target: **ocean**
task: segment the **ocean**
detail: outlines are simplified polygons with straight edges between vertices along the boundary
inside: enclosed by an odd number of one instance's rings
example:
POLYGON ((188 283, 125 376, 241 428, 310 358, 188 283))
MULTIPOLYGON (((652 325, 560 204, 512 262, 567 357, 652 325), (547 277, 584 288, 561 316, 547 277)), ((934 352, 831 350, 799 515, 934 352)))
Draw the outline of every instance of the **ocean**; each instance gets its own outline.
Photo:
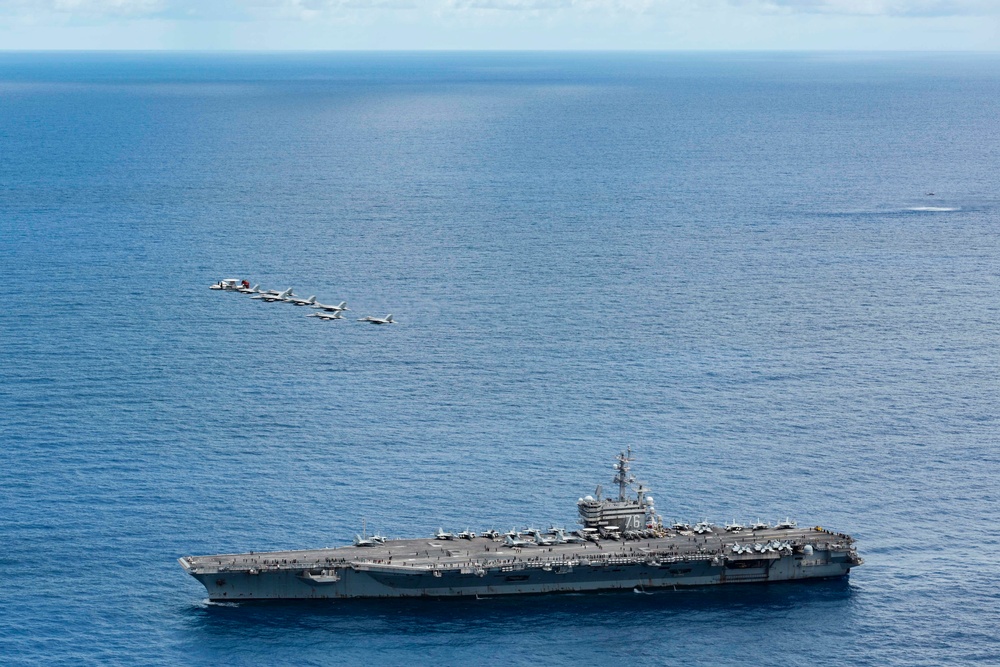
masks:
POLYGON ((380 53, 289 54, 2 53, 0 65, 0 664, 9 665, 659 664, 1000 665, 998 560, 1000 508, 1000 56, 989 55, 846 54, 380 53), (218 605, 175 562, 180 555, 344 545, 364 526, 391 536, 575 522, 576 500, 611 480, 613 456, 629 446, 665 520, 792 519, 853 534, 866 563, 844 581, 674 591, 494 599, 218 605), (350 306, 344 322, 304 317, 309 310, 207 289, 230 277, 350 306), (389 312, 399 324, 376 327, 353 320, 389 312))

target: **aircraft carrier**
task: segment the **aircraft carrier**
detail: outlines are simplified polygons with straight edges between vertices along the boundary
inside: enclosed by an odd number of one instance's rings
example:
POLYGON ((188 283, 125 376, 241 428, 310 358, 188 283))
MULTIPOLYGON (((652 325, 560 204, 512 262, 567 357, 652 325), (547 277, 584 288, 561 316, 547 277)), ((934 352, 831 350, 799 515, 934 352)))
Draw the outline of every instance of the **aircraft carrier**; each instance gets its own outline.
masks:
POLYGON ((441 530, 427 539, 388 539, 378 536, 358 535, 351 546, 305 550, 181 557, 180 566, 204 585, 211 601, 302 599, 483 596, 617 590, 635 590, 771 582, 844 577, 862 562, 849 535, 816 527, 800 528, 790 519, 772 525, 759 521, 745 526, 735 522, 722 526, 707 523, 663 525, 648 489, 641 485, 633 491, 635 480, 630 471, 631 449, 618 455, 614 466, 617 497, 603 497, 600 485, 595 495, 582 498, 577 503, 582 528, 568 533, 563 529, 498 531, 450 533, 441 530))

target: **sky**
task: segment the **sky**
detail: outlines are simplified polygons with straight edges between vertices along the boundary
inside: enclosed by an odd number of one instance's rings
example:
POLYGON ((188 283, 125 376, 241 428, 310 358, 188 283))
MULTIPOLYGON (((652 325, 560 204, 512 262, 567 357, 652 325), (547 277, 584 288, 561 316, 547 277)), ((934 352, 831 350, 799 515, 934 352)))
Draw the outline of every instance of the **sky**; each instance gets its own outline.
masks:
POLYGON ((660 50, 1000 51, 1000 0, 0 0, 0 50, 660 50))

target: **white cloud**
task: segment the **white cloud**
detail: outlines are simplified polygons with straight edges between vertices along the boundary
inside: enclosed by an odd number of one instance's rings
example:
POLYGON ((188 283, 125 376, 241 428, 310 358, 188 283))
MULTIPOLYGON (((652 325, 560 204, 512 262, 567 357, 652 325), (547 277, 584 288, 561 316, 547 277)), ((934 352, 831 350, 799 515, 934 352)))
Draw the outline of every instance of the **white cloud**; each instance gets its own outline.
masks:
POLYGON ((23 15, 28 14, 64 14, 84 16, 146 16, 163 11, 167 6, 169 0, 0 0, 0 13, 23 15))
POLYGON ((310 11, 333 11, 387 9, 412 9, 416 7, 416 3, 412 0, 245 0, 237 3, 246 6, 260 8, 298 9, 310 11))
POLYGON ((456 9, 486 9, 508 11, 530 11, 563 9, 570 8, 577 4, 576 0, 453 0, 447 4, 456 9))
POLYGON ((723 11, 727 8, 757 14, 832 14, 866 16, 938 17, 1000 14, 1000 0, 0 0, 0 14, 29 15, 54 14, 84 17, 201 16, 217 16, 269 12, 285 16, 308 16, 373 11, 414 10, 437 16, 475 11, 601 14, 695 14, 705 11, 723 11))
POLYGON ((261 20, 276 19, 311 21, 317 19, 326 19, 338 22, 349 20, 353 17, 360 17, 415 9, 419 0, 231 0, 237 8, 236 13, 246 14, 261 20))
POLYGON ((420 0, 0 0, 0 15, 37 16, 51 15, 85 18, 106 17, 138 17, 161 16, 169 18, 227 17, 238 18, 249 13, 269 12, 280 15, 336 13, 357 11, 411 9, 416 8, 420 0))
MULTIPOLYGON (((465 10, 470 9, 481 10, 518 11, 565 11, 619 13, 644 13, 652 10, 667 11, 688 10, 693 7, 693 3, 679 0, 445 0, 444 5, 455 10, 465 10)), ((719 5, 719 0, 709 0, 706 5, 715 6, 719 5)))
POLYGON ((996 0, 728 0, 732 5, 770 12, 819 13, 870 16, 905 16, 920 17, 978 15, 1000 14, 1000 1, 996 0))
POLYGON ((444 5, 455 10, 484 10, 546 12, 567 11, 615 13, 674 13, 693 14, 705 11, 735 9, 764 14, 790 13, 831 14, 866 16, 920 16, 924 17, 945 16, 990 15, 1000 14, 1000 0, 443 0, 444 5))

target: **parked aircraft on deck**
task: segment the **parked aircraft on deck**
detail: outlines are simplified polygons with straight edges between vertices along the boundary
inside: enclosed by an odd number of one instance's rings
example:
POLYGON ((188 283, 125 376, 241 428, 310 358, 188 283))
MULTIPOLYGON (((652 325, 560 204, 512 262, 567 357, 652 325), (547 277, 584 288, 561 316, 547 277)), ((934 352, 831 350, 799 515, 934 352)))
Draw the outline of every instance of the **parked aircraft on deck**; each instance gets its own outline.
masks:
POLYGON ((536 546, 536 543, 524 540, 519 537, 513 537, 509 534, 505 536, 504 546, 515 548, 519 547, 536 546))

